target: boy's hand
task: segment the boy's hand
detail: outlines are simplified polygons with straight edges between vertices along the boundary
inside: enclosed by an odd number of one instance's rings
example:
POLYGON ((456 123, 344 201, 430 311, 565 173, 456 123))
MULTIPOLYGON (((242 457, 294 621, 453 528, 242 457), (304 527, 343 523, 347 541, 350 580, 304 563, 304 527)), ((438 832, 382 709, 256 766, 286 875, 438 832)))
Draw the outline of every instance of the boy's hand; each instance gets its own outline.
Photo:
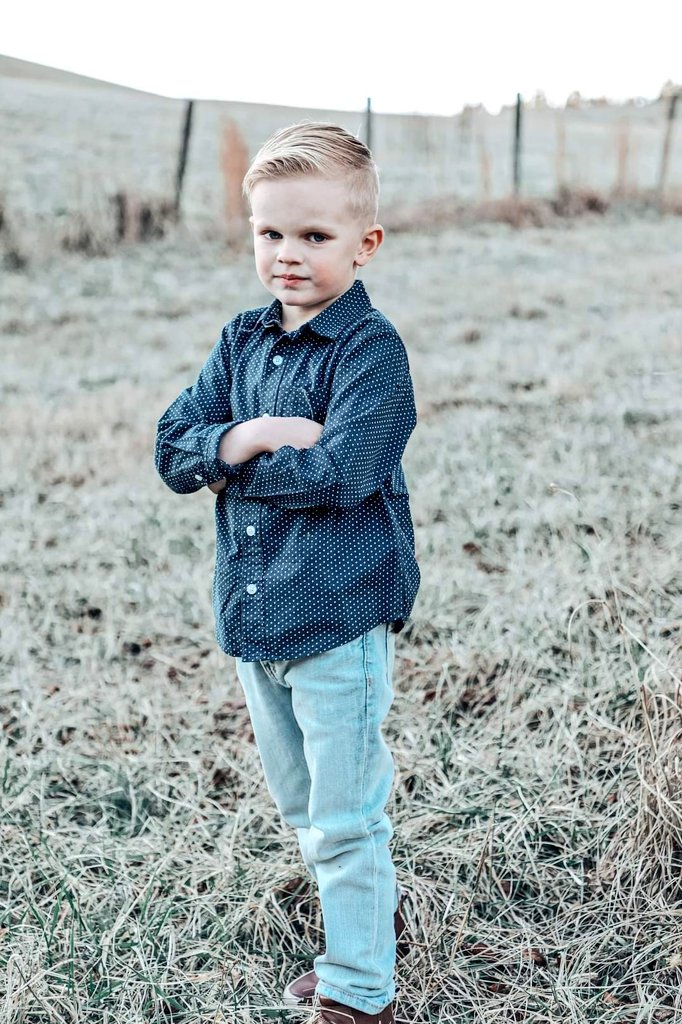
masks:
POLYGON ((292 417, 261 417, 262 422, 263 441, 267 446, 266 450, 274 452, 285 445, 289 445, 297 449, 313 447, 317 442, 323 430, 323 425, 305 417, 294 416, 292 417))
MULTIPOLYGON (((238 424, 224 434, 221 439, 218 451, 219 458, 228 464, 235 465, 249 461, 253 457, 266 449, 263 442, 261 427, 262 418, 257 418, 238 424)), ((208 485, 209 489, 216 494, 226 487, 226 479, 222 479, 208 485)))
MULTIPOLYGON (((219 449, 219 456, 223 461, 233 464, 244 462, 263 451, 273 453, 286 444, 298 449, 314 447, 323 431, 323 425, 304 417, 278 417, 262 416, 236 426, 224 436, 219 449)), ((226 487, 226 480, 220 480, 208 485, 210 490, 216 494, 226 487)))

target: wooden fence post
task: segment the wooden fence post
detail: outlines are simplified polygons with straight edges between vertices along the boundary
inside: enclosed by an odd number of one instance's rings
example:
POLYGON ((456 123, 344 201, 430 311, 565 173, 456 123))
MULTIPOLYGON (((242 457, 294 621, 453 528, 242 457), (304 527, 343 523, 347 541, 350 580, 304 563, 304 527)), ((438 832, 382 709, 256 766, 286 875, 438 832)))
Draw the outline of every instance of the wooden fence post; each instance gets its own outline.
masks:
POLYGON ((659 194, 659 200, 663 202, 667 178, 672 134, 672 128, 675 115, 675 110, 679 94, 678 92, 674 92, 670 95, 667 119, 662 151, 658 190, 659 194))
POLYGON ((247 236, 246 227, 248 222, 246 204, 242 194, 242 182, 249 166, 249 157, 247 145, 235 121, 227 117, 223 123, 221 143, 221 166, 224 190, 226 233, 228 246, 239 249, 245 244, 247 236))
POLYGON ((630 152, 630 122, 625 118, 621 118, 618 122, 616 126, 617 160, 617 177, 615 189, 615 194, 625 198, 629 187, 628 178, 628 160, 630 152))
POLYGON ((491 196, 491 160, 489 152, 486 145, 486 141, 482 129, 478 135, 478 145, 479 161, 481 177, 481 188, 484 201, 490 200, 491 196))
POLYGON ((565 111, 558 110, 556 114, 556 125, 557 133, 555 157, 556 173, 556 189, 558 195, 566 186, 566 138, 565 111))
POLYGON ((521 138, 522 104, 521 94, 517 92, 515 121, 514 144, 513 169, 513 183, 514 195, 518 196, 520 188, 520 160, 521 138))
POLYGON ((193 109, 194 101, 190 99, 186 104, 180 149, 176 174, 175 203, 175 216, 178 220, 180 213, 181 197, 191 134, 193 109))

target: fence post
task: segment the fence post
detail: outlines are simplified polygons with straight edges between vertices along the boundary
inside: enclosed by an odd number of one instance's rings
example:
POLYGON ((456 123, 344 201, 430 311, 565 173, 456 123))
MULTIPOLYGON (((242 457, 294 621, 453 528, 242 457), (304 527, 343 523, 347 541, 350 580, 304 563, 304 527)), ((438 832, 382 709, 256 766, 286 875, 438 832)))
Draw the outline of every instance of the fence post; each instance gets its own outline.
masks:
POLYGON ((182 189, 185 172, 191 132, 193 108, 194 101, 190 99, 186 104, 180 149, 176 174, 175 205, 175 217, 179 219, 182 189))
POLYGON ((365 141, 368 149, 372 150, 372 113, 371 100, 368 96, 366 106, 365 131, 365 141))
POLYGON ((617 165, 618 165, 616 186, 614 190, 615 194, 623 197, 627 194, 628 188, 628 160, 630 149, 630 122, 625 118, 621 118, 618 122, 616 127, 617 139, 617 165))
POLYGON ((672 134, 672 128, 675 115, 675 110, 679 94, 678 92, 673 92, 670 97, 669 102, 668 112, 662 152, 658 189, 660 201, 663 201, 667 177, 672 134))
POLYGON ((556 123, 557 135, 555 156, 556 172, 556 188, 558 196, 566 186, 566 140, 565 111, 558 110, 556 114, 556 123))
POLYGON ((521 138, 522 104, 521 94, 517 92, 515 122, 514 145, 513 168, 513 183, 514 195, 517 197, 520 189, 520 160, 521 138))
POLYGON ((491 161, 482 129, 478 135, 478 143, 479 161, 481 176, 481 188, 484 201, 490 200, 491 196, 491 161))
POLYGON ((235 121, 227 117, 223 122, 221 145, 221 165, 224 189, 226 233, 228 247, 239 248, 246 242, 247 236, 246 228, 247 218, 245 203, 242 193, 242 182, 249 165, 248 147, 235 121))

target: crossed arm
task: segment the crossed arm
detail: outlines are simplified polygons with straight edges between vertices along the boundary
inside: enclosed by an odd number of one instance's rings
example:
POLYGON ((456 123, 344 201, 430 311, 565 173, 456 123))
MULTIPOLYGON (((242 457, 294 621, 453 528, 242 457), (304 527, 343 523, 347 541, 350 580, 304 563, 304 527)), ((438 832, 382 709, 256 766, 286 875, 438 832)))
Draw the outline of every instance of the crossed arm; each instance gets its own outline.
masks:
MULTIPOLYGON (((266 417, 262 416, 238 424, 224 434, 219 444, 218 457, 223 461, 230 464, 238 464, 246 462, 261 452, 273 453, 286 444, 297 449, 313 447, 322 433, 323 425, 304 417, 266 417)), ((212 492, 219 493, 226 485, 226 478, 207 485, 212 492)))
POLYGON ((237 326, 227 324, 193 386, 184 389, 159 420, 155 449, 156 468, 164 481, 176 493, 191 493, 206 485, 215 493, 234 481, 236 497, 264 501, 285 510, 352 507, 366 500, 398 469, 404 448, 416 422, 416 406, 406 353, 401 339, 386 321, 374 315, 346 338, 334 368, 333 383, 322 425, 306 417, 262 416, 250 419, 236 419, 230 403, 232 376, 228 361, 230 336, 237 326))

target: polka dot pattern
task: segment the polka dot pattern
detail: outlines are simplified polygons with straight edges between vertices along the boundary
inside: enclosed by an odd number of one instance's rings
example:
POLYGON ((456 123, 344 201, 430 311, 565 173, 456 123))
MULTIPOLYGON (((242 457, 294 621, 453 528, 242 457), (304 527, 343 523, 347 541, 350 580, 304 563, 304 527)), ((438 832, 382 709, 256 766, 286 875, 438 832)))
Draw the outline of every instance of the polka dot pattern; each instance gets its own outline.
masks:
POLYGON ((213 592, 217 639, 224 652, 247 661, 293 659, 328 650, 350 641, 382 622, 395 622, 398 629, 410 615, 420 583, 409 497, 400 460, 417 420, 412 381, 405 346, 392 324, 372 304, 360 280, 313 319, 288 334, 281 328, 281 303, 241 313, 226 325, 193 386, 186 388, 163 414, 158 425, 155 459, 158 471, 169 488, 184 494, 226 477, 228 485, 217 496, 215 510, 217 545, 213 592), (261 415, 306 417, 324 425, 319 441, 307 450, 285 445, 273 453, 264 452, 242 464, 228 465, 217 456, 221 436, 233 426, 261 415))

